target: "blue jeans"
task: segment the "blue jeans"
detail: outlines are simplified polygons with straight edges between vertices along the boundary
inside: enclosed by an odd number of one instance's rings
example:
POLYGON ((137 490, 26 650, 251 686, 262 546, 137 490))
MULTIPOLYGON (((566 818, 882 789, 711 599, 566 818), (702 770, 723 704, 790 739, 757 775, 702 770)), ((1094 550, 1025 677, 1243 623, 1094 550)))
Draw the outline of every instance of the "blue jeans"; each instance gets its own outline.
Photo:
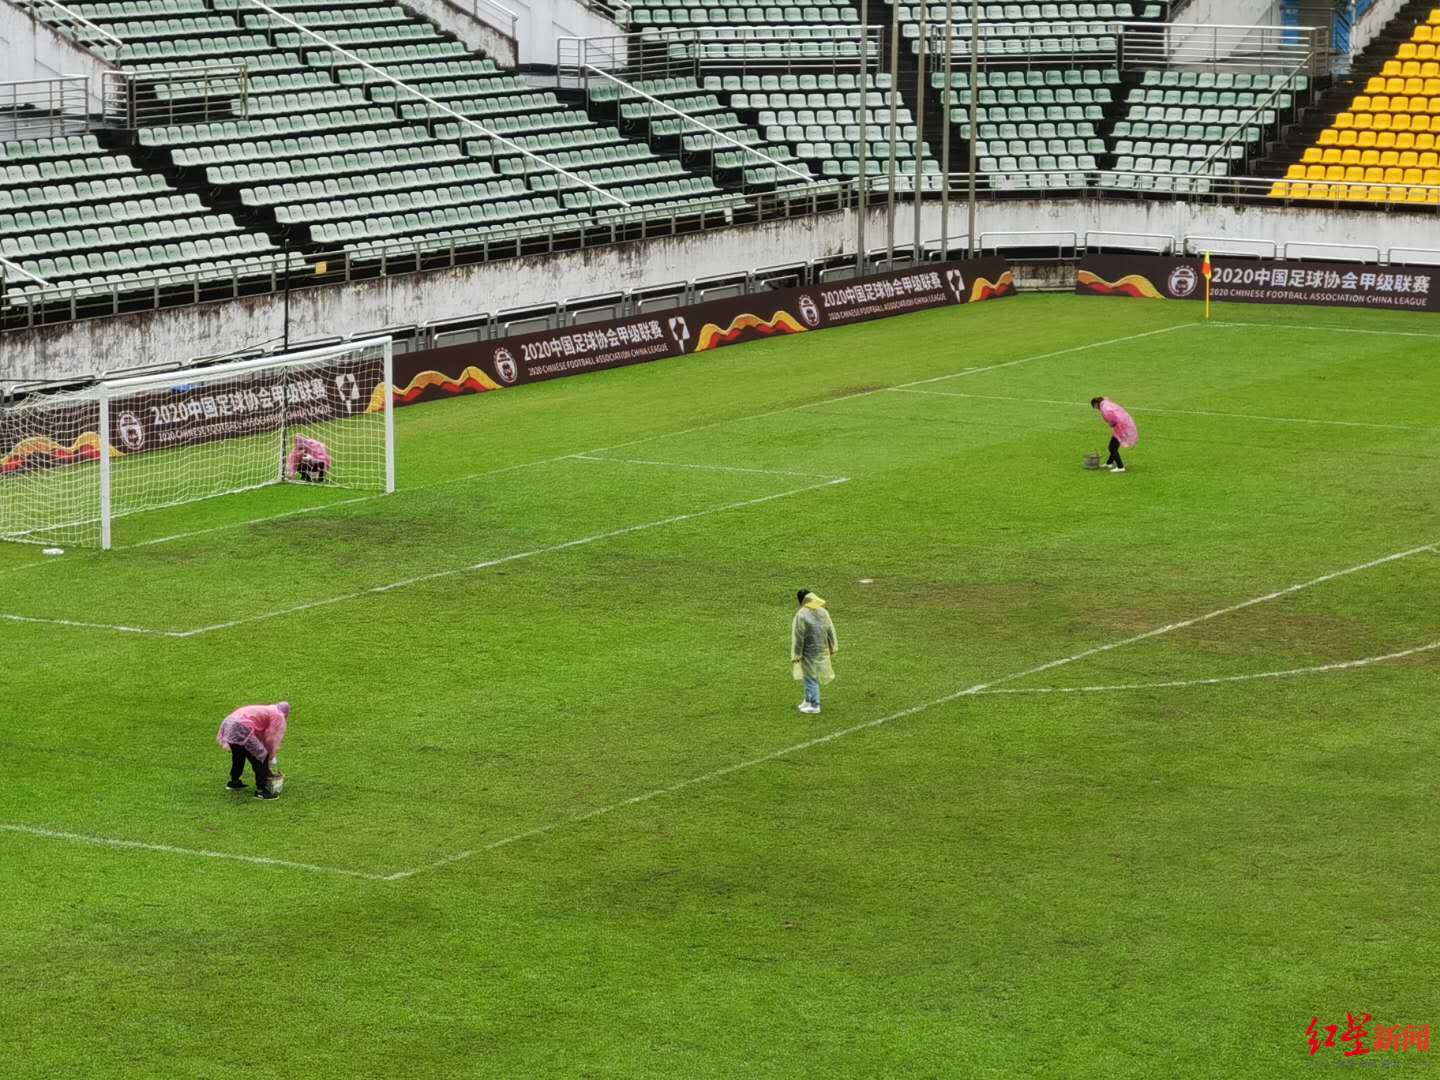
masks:
POLYGON ((803 676, 804 696, 804 700, 809 703, 818 706, 820 705, 820 684, 816 679, 808 675, 803 676))

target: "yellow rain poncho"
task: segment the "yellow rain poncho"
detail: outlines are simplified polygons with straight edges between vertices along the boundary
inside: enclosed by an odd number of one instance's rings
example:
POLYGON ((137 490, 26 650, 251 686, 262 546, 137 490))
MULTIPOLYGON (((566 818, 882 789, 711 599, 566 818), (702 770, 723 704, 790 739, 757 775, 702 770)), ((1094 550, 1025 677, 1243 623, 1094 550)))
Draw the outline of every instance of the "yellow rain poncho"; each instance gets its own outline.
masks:
POLYGON ((831 617, 826 608, 826 601, 811 593, 807 593, 804 604, 799 608, 792 622, 792 660, 799 660, 793 666, 794 679, 798 680, 807 675, 823 685, 832 682, 835 677, 830 658, 838 648, 838 641, 831 617))

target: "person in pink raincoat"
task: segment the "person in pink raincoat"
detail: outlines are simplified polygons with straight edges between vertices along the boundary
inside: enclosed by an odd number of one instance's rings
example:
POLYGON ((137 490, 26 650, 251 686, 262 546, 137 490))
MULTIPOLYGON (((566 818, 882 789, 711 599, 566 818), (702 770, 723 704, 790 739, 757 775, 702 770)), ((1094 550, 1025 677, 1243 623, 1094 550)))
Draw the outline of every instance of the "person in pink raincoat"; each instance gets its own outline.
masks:
POLYGON ((231 751, 232 759, 230 778, 226 786, 229 790, 242 790, 246 786, 241 778, 246 761, 250 763, 256 782, 255 798, 272 799, 279 797, 271 788, 279 748, 285 735, 291 708, 287 701, 271 705, 258 704, 239 707, 221 722, 215 739, 220 747, 231 751))
POLYGON ((1119 452, 1120 448, 1130 448, 1138 443, 1138 430, 1131 416, 1123 407, 1103 396, 1091 398, 1091 406, 1096 409, 1113 432, 1108 446, 1109 454, 1105 464, 1114 473, 1125 473, 1125 467, 1119 452))
POLYGON ((327 479, 333 464, 328 447, 320 441, 302 436, 296 436, 294 449, 290 452, 286 460, 286 478, 293 481, 298 475, 301 480, 307 482, 322 483, 327 479))

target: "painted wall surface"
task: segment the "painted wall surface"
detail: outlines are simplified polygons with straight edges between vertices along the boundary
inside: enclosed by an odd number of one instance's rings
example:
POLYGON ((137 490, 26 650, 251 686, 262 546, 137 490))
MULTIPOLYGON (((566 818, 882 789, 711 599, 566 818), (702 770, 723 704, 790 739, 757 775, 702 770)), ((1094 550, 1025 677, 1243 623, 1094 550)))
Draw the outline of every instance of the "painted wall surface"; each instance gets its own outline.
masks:
POLYGON ((1405 0, 1378 0, 1356 20, 1351 32, 1351 44, 1352 54, 1359 54, 1377 37, 1383 32, 1390 21, 1405 4, 1405 0))
POLYGON ((519 62, 519 48, 516 41, 509 35, 509 25, 503 16, 490 6, 461 0, 404 0, 404 6, 419 16, 427 19, 452 34, 469 48, 493 58, 501 68, 515 68, 519 62))
MULTIPOLYGON (((503 64, 556 65, 557 41, 563 37, 616 37, 624 32, 611 20, 573 0, 495 0, 517 16, 515 36, 518 43, 518 60, 502 61, 500 55, 482 46, 482 50, 503 64)), ((504 28, 505 18, 489 5, 470 0, 406 0, 409 6, 446 29, 459 34, 458 25, 475 20, 504 28)))
POLYGON ((0 67, 0 79, 11 81, 55 78, 61 76, 84 76, 88 79, 92 111, 100 110, 101 73, 113 69, 112 65, 35 20, 25 11, 6 0, 0 0, 0 55, 5 61, 0 67))
MULTIPOLYGON (((296 342, 460 318, 475 314, 845 254, 856 249, 854 215, 837 213, 691 236, 309 290, 291 293, 291 339, 296 342)), ((1268 206, 1220 207, 1171 202, 1133 202, 1118 200, 1023 200, 983 205, 979 214, 980 241, 985 248, 1082 244, 1088 231, 1092 244, 1121 243, 1116 233, 1156 233, 1179 238, 1185 235, 1370 246, 1377 249, 1440 247, 1440 225, 1433 216, 1268 206), (1026 233, 1047 232, 1027 245, 1026 233)), ((0 379, 46 378, 128 368, 144 363, 176 362, 273 343, 282 334, 282 298, 266 296, 203 306, 93 320, 0 336, 0 379)), ((922 236, 935 239, 940 233, 939 205, 927 204, 922 217, 922 236)), ((872 250, 883 243, 884 208, 873 211, 869 241, 872 250)), ((906 245, 914 227, 908 207, 897 212, 899 245, 906 245)), ((952 238, 964 235, 966 208, 952 205, 952 238)), ((1321 259, 1327 249, 1311 247, 1292 254, 1321 259)))

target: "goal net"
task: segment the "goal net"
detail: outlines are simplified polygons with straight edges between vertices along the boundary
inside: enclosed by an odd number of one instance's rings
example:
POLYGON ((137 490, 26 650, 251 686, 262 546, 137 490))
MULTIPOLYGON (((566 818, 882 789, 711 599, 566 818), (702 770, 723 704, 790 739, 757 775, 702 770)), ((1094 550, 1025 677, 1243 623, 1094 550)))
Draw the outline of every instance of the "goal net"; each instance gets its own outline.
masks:
POLYGON ((318 350, 195 369, 100 381, 80 390, 28 394, 0 401, 0 540, 110 548, 114 519, 280 483, 302 483, 388 493, 394 490, 393 383, 390 339, 372 339, 318 350))

